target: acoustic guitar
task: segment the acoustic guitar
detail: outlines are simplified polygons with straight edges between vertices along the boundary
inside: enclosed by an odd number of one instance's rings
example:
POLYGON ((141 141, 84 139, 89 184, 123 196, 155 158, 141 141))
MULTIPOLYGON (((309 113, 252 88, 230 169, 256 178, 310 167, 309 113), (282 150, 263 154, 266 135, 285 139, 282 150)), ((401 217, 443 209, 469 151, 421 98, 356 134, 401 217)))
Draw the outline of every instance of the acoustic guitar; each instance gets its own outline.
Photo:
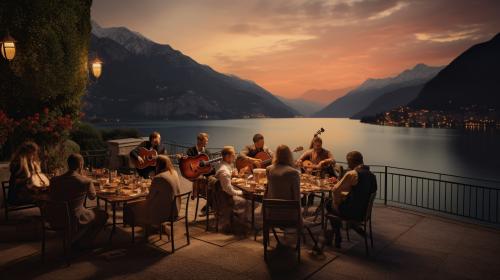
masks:
MULTIPOLYGON (((243 169, 250 171, 258 167, 249 159, 242 157, 238 157, 235 162, 235 165, 238 171, 240 171, 243 169)), ((271 164, 272 160, 272 157, 267 153, 263 151, 261 151, 256 154, 253 158, 262 160, 261 161, 260 168, 264 168, 271 164)), ((299 146, 294 149, 293 152, 298 152, 303 150, 303 146, 299 146)))
POLYGON ((133 163, 137 169, 144 169, 151 166, 156 166, 156 159, 158 155, 157 151, 153 149, 147 149, 143 147, 139 147, 138 150, 138 155, 145 161, 142 163, 135 159, 132 159, 133 163))
POLYGON ((202 153, 196 156, 188 157, 183 157, 179 158, 179 168, 182 176, 188 180, 193 181, 199 177, 199 176, 207 174, 211 172, 212 168, 212 163, 222 160, 222 157, 215 158, 210 160, 208 155, 202 153))

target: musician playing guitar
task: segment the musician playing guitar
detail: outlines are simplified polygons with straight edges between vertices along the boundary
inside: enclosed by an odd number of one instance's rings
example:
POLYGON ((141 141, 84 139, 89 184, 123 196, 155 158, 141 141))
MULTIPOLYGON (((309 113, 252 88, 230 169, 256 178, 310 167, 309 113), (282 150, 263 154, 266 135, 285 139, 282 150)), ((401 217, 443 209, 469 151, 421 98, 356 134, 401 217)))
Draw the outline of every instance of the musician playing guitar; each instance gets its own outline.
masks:
POLYGON ((165 147, 161 143, 161 136, 159 132, 154 131, 149 135, 149 140, 142 143, 137 147, 130 152, 130 157, 136 164, 137 173, 142 177, 147 178, 151 175, 154 175, 155 171, 155 162, 156 160, 154 155, 165 154, 165 147), (143 158, 141 155, 143 150, 145 149, 151 152, 151 158, 143 158), (139 168, 139 166, 144 165, 147 161, 152 163, 150 164, 145 164, 148 166, 143 168, 139 168))
POLYGON ((310 149, 302 154, 302 155, 297 161, 297 166, 301 167, 307 172, 319 172, 322 176, 327 174, 333 177, 335 174, 332 166, 336 163, 331 152, 327 150, 322 147, 323 142, 321 138, 316 135, 311 142, 310 149), (305 163, 308 162, 307 166, 305 163))
POLYGON ((253 136, 253 144, 247 146, 240 152, 239 157, 248 161, 252 163, 255 167, 260 168, 264 168, 267 166, 261 166, 263 161, 263 160, 256 157, 266 153, 268 157, 271 160, 273 155, 271 150, 265 146, 264 136, 258 133, 253 136))
MULTIPOLYGON (((211 206, 212 202, 210 198, 211 196, 211 190, 208 189, 208 177, 215 174, 215 168, 209 173, 201 176, 197 179, 193 181, 193 188, 192 199, 196 198, 197 200, 196 209, 198 209, 198 205, 200 196, 207 200, 207 204, 211 209, 212 205, 211 206)), ((202 132, 197 135, 196 145, 190 148, 186 151, 186 155, 190 157, 197 156, 201 154, 205 154, 211 157, 210 153, 206 148, 208 144, 209 136, 207 133, 202 132)), ((206 216, 207 211, 206 204, 201 210, 199 216, 201 217, 206 216)), ((195 221, 197 215, 195 213, 195 221)))

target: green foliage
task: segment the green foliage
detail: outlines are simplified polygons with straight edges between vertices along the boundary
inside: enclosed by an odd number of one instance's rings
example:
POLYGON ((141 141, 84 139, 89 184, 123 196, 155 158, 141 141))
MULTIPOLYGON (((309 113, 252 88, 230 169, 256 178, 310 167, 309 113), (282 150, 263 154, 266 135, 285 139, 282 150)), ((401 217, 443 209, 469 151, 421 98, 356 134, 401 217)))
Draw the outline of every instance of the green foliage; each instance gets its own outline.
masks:
POLYGON ((8 29, 11 35, 17 40, 16 49, 16 56, 10 65, 4 60, 0 61, 0 109, 6 112, 10 117, 19 118, 40 112, 46 107, 62 115, 69 115, 76 119, 79 114, 81 98, 85 91, 88 74, 88 49, 91 29, 90 18, 90 12, 91 0, 2 0, 0 4, 0 37, 4 35, 8 29))
POLYGON ((115 128, 117 129, 103 130, 102 129, 102 134, 103 140, 107 141, 109 140, 125 138, 139 138, 140 136, 139 131, 133 128, 115 128))
POLYGON ((67 140, 52 147, 47 150, 45 155, 46 161, 45 160, 46 165, 45 167, 47 171, 52 172, 57 169, 66 169, 67 164, 66 162, 69 155, 73 153, 79 153, 80 149, 79 145, 73 141, 67 140))
POLYGON ((106 145, 103 139, 102 135, 100 131, 90 124, 86 123, 80 123, 75 125, 73 129, 70 134, 70 138, 77 143, 78 143, 82 151, 105 149, 106 145))
POLYGON ((8 137, 1 141, 7 141, 0 152, 3 157, 8 157, 21 141, 32 139, 42 147, 42 158, 45 169, 61 165, 65 160, 64 149, 74 150, 75 146, 66 143, 72 124, 80 117, 81 99, 86 89, 88 74, 88 52, 91 28, 90 17, 91 0, 1 0, 0 5, 0 39, 8 32, 16 41, 16 55, 10 63, 0 57, 0 109, 6 116, 4 123, 12 119, 15 126, 10 129, 8 137))

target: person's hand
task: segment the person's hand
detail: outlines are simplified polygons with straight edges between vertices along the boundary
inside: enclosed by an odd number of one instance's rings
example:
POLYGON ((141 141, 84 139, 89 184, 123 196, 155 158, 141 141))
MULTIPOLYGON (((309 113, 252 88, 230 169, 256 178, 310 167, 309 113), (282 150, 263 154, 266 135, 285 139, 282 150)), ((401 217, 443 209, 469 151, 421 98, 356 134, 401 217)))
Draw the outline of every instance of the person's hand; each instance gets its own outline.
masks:
POLYGON ((302 159, 301 161, 300 159, 296 161, 296 165, 300 167, 302 166, 302 159))
POLYGON ((144 164, 144 159, 140 156, 139 155, 137 159, 139 164, 144 164))
POLYGON ((253 164, 259 168, 261 167, 262 161, 261 159, 253 159, 253 164))

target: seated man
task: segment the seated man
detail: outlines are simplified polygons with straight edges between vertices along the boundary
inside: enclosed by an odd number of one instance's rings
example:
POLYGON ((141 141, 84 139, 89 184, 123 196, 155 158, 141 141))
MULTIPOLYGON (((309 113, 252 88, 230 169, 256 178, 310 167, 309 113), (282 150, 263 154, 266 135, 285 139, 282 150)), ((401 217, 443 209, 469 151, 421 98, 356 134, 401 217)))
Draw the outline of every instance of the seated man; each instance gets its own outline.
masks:
MULTIPOLYGON (((192 199, 197 198, 199 194, 201 197, 205 197, 207 200, 207 205, 211 208, 212 201, 209 198, 211 197, 210 190, 208 190, 208 177, 215 174, 214 168, 211 173, 201 176, 193 182, 193 188, 192 199)), ((210 153, 206 148, 208 144, 209 138, 209 134, 202 132, 197 135, 196 145, 190 148, 186 151, 186 155, 190 157, 196 156, 200 154, 205 154, 211 157, 210 153)), ((201 210, 199 216, 203 217, 207 214, 206 204, 201 210)), ((198 199, 197 201, 196 210, 198 207, 198 199)), ((194 218, 196 219, 197 214, 194 218)))
MULTIPOLYGON (((140 148, 152 149, 156 151, 158 155, 165 154, 165 147, 161 143, 161 136, 159 132, 153 131, 149 137, 149 141, 145 141, 133 150, 130 153, 130 157, 133 161, 138 163, 143 164, 146 159, 144 159, 140 156, 139 151, 140 148)), ((137 168, 137 173, 144 178, 154 177, 155 166, 151 166, 141 169, 137 168)))
MULTIPOLYGON (((333 188, 333 203, 327 204, 327 211, 336 217, 330 219, 331 224, 334 231, 335 239, 335 246, 340 248, 341 239, 340 230, 342 225, 341 221, 342 219, 362 221, 366 212, 371 194, 377 191, 377 183, 375 175, 370 171, 368 166, 364 165, 363 157, 361 153, 357 151, 353 151, 348 153, 346 157, 350 171, 348 171, 345 175, 333 188), (344 198, 343 193, 346 192, 348 193, 344 198)), ((353 224, 353 229, 360 233, 360 229, 353 224)))
POLYGON ((325 175, 334 176, 336 175, 333 169, 333 167, 336 163, 333 156, 331 152, 324 148, 323 147, 323 141, 319 136, 315 136, 312 140, 310 145, 310 149, 303 153, 297 161, 297 165, 303 169, 308 172, 319 172, 321 177, 324 177, 325 175), (304 161, 309 161, 314 165, 307 167, 303 165, 304 161))
POLYGON ((157 157, 156 174, 152 180, 150 190, 145 200, 136 201, 128 203, 127 204, 124 210, 124 220, 126 224, 147 226, 152 225, 158 225, 170 220, 170 218, 176 218, 181 207, 180 200, 177 200, 175 205, 172 205, 175 196, 180 194, 180 183, 178 174, 169 158, 163 154, 157 157))
MULTIPOLYGON (((225 146, 221 152, 222 160, 217 169, 215 176, 219 181, 222 191, 227 195, 231 197, 231 201, 230 205, 218 205, 218 211, 225 213, 225 210, 230 210, 231 215, 237 217, 239 224, 243 225, 247 221, 248 215, 248 203, 242 196, 243 192, 232 185, 231 180, 232 176, 236 176, 238 173, 234 166, 235 156, 236 158, 235 149, 231 146, 225 146), (232 209, 224 209, 224 208, 232 207, 232 209)), ((222 220, 220 223, 226 229, 232 226, 229 221, 222 220)), ((230 230, 234 230, 234 228, 230 228, 230 230)))
POLYGON ((72 224, 77 226, 76 240, 74 240, 76 247, 89 247, 95 239, 97 235, 104 227, 108 218, 107 213, 96 208, 87 210, 84 206, 85 196, 93 201, 96 197, 96 192, 92 182, 89 178, 81 175, 84 163, 83 157, 79 154, 72 154, 67 158, 68 170, 65 174, 52 178, 50 185, 50 199, 56 201, 73 201, 74 205, 70 205, 73 218, 72 224))
POLYGON ((252 163, 254 167, 260 168, 264 168, 267 166, 262 166, 262 160, 257 158, 256 157, 258 153, 263 152, 268 154, 270 159, 271 157, 272 159, 273 154, 271 150, 266 146, 265 147, 264 137, 262 134, 258 133, 253 136, 253 140, 252 138, 254 144, 245 146, 245 148, 240 152, 239 157, 240 157, 247 160, 252 163))

